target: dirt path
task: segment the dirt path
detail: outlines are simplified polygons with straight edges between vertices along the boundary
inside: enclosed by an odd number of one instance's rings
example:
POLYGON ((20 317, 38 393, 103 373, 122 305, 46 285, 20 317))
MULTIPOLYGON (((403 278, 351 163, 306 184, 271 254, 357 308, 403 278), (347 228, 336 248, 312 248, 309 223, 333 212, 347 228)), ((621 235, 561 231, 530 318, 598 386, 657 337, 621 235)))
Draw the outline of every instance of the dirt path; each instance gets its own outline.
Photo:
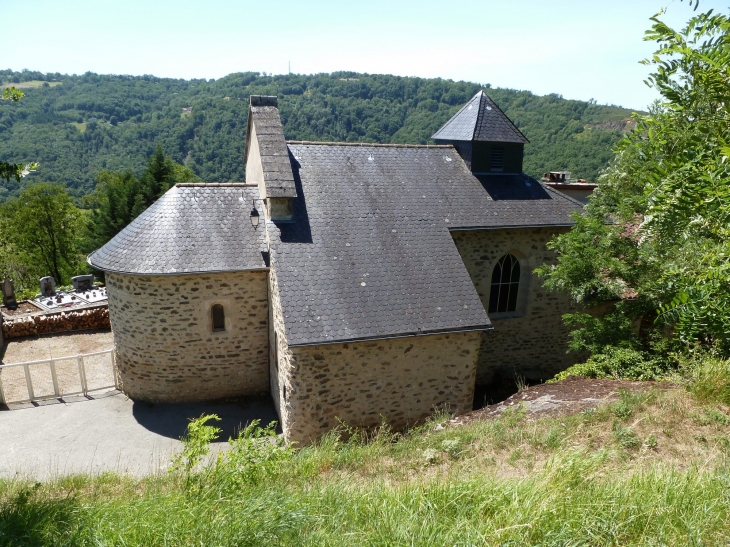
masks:
POLYGON ((490 405, 457 418, 452 421, 456 423, 467 423, 473 421, 492 418, 497 416, 507 409, 522 404, 529 415, 535 417, 546 414, 572 414, 617 400, 619 391, 645 391, 653 387, 668 389, 677 387, 673 384, 644 381, 632 381, 605 379, 589 379, 572 377, 558 383, 544 384, 529 387, 499 403, 490 405))
POLYGON ((106 350, 113 348, 113 337, 111 331, 86 331, 82 332, 75 332, 48 334, 35 337, 29 337, 7 340, 4 353, 0 351, 0 364, 18 363, 43 359, 72 356, 106 350))
MULTIPOLYGON (((60 394, 70 394, 83 392, 78 355, 84 355, 113 349, 113 339, 111 331, 88 331, 84 332, 60 333, 8 340, 4 353, 0 355, 0 364, 11 364, 54 359, 58 386, 60 394)), ((111 354, 106 353, 101 355, 94 355, 83 358, 84 371, 88 392, 115 385, 115 376, 113 371, 111 354)), ((8 404, 30 398, 24 367, 10 367, 0 370, 0 381, 5 399, 8 404)), ((53 376, 48 362, 29 365, 29 370, 35 397, 49 397, 55 395, 53 376)))

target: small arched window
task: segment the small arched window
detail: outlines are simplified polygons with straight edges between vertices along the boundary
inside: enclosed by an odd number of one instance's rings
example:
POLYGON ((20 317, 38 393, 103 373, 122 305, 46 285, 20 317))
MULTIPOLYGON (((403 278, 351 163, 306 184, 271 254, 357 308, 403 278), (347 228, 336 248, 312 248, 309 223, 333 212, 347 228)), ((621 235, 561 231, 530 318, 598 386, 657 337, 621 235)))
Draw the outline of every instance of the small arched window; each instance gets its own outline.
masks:
POLYGON ((489 305, 488 313, 493 313, 512 312, 516 311, 520 277, 520 264, 516 257, 508 253, 500 259, 495 266, 492 275, 489 305))
POLYGON ((216 304, 211 307, 212 325, 212 329, 214 332, 225 331, 225 315, 223 306, 220 304, 216 304))

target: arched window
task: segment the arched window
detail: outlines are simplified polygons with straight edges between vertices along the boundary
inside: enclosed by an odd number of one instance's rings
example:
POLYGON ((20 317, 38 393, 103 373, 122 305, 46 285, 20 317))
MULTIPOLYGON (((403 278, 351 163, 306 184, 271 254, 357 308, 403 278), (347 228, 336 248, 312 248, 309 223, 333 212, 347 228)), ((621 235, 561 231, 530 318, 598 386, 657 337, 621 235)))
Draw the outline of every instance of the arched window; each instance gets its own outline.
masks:
POLYGON ((489 313, 511 312, 516 311, 520 277, 520 265, 516 257, 509 253, 501 258, 495 266, 492 275, 489 305, 489 313))
POLYGON ((221 331, 225 331, 225 315, 223 306, 220 304, 214 304, 211 309, 212 325, 212 329, 214 332, 221 331))

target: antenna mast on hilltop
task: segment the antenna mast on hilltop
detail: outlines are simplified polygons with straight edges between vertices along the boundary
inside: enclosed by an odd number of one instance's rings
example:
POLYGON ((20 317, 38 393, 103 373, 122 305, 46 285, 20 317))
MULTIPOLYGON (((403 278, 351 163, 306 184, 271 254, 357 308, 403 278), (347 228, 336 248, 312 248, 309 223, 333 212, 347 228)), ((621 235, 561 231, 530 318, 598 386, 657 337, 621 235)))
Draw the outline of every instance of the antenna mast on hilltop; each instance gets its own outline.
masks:
POLYGON ((288 65, 288 72, 290 76, 291 73, 291 63, 289 60, 288 65))

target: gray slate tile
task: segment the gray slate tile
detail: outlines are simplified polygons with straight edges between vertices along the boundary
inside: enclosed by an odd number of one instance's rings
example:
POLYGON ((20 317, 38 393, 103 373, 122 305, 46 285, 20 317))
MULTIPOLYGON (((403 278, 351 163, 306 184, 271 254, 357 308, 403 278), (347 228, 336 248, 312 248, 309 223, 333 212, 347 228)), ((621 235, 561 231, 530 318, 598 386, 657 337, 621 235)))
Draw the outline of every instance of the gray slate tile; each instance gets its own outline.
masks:
POLYGON ((528 143, 528 140, 494 102, 481 90, 431 137, 436 141, 480 141, 499 142, 528 143))
POLYGON ((287 337, 291 346, 455 330, 489 328, 490 322, 450 235, 450 229, 484 229, 509 226, 568 225, 570 212, 582 209, 580 204, 524 175, 474 176, 451 146, 424 147, 301 143, 288 143, 297 194, 294 223, 268 223, 272 265, 278 279, 287 337))
POLYGON ((250 222, 250 212, 253 198, 259 198, 257 187, 240 184, 225 183, 221 184, 179 184, 172 188, 108 243, 88 256, 88 261, 93 267, 106 271, 144 275, 256 270, 266 268, 261 252, 265 249, 264 229, 254 230, 250 222))

